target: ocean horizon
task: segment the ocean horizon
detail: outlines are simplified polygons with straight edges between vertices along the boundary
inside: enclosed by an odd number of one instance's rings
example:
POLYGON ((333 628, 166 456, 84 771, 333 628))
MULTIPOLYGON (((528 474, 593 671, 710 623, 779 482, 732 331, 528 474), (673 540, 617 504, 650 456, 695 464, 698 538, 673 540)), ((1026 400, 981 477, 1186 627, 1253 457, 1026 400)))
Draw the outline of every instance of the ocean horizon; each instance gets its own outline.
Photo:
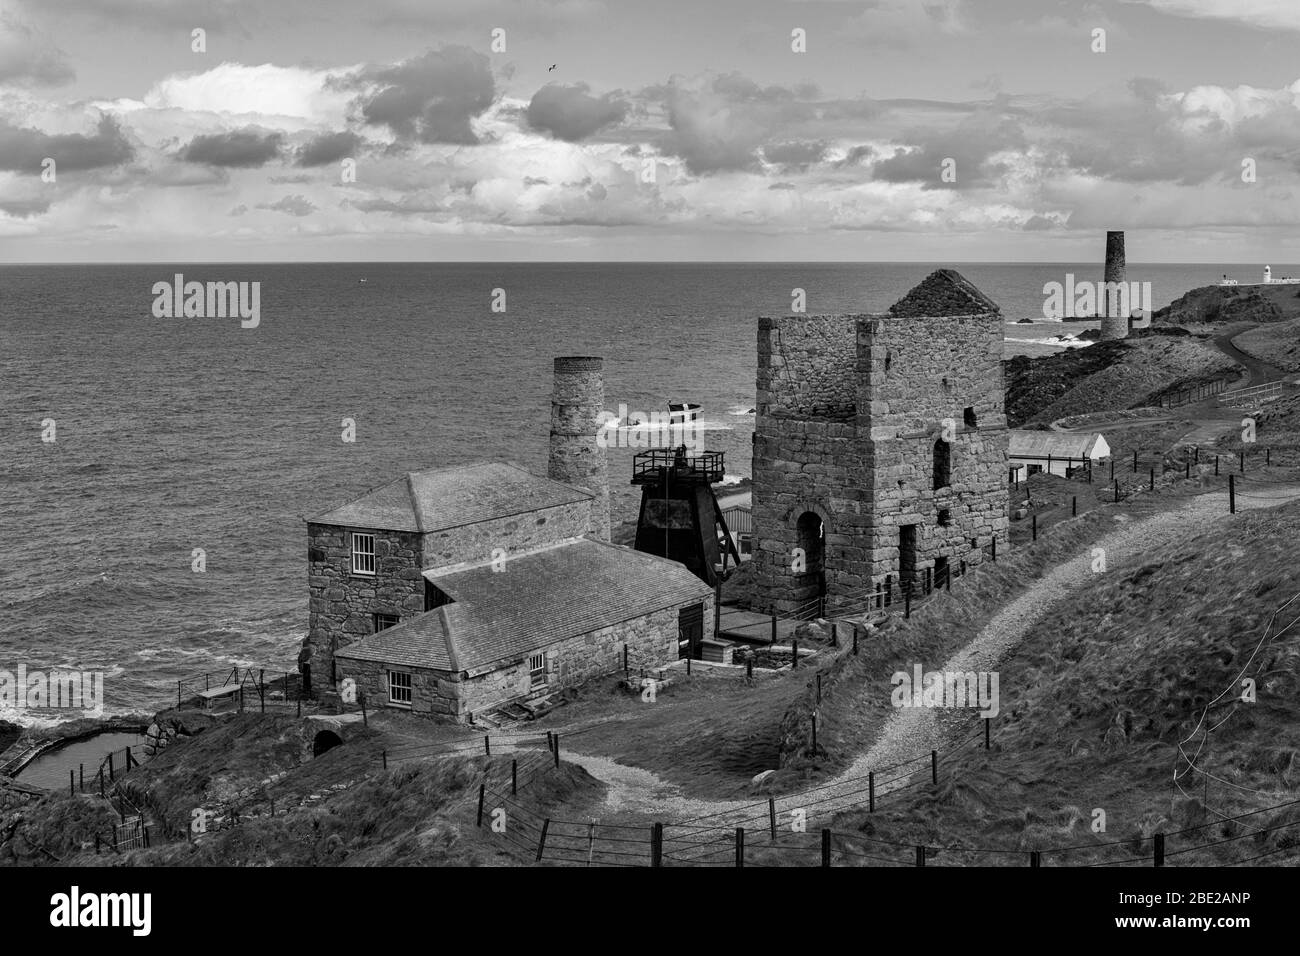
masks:
MULTIPOLYGON (((754 399, 756 317, 791 312, 791 289, 805 289, 808 314, 883 311, 941 263, 364 263, 0 265, 0 336, 8 347, 0 394, 1 510, 10 536, 8 567, 0 578, 0 606, 5 612, 0 670, 65 668, 105 672, 106 714, 148 710, 174 699, 176 680, 241 665, 291 669, 307 626, 306 519, 408 471, 485 460, 506 460, 545 474, 553 355, 591 354, 605 357, 606 408, 652 413, 677 400, 701 403, 710 447, 725 452, 728 477, 749 476, 754 399), (260 282, 260 324, 244 329, 237 318, 154 318, 152 287, 178 272, 189 281, 260 282), (504 290, 505 312, 492 311, 495 290, 504 290), (355 442, 343 441, 347 419, 355 423, 355 442), (191 570, 198 549, 207 569, 191 570), (52 420, 56 441, 41 440, 52 420)), ((1003 308, 1008 355, 1058 352, 1050 337, 1086 327, 1042 320, 1044 283, 1101 278, 1100 263, 951 263, 1003 308)), ((1263 264, 1128 264, 1129 281, 1150 281, 1155 308, 1224 275, 1255 282, 1263 264)), ((615 526, 636 516, 630 449, 612 449, 609 460, 615 526)), ((0 710, 0 718, 33 724, 62 717, 0 710)), ((1300 267, 1274 263, 1274 275, 1300 272, 1300 267)))

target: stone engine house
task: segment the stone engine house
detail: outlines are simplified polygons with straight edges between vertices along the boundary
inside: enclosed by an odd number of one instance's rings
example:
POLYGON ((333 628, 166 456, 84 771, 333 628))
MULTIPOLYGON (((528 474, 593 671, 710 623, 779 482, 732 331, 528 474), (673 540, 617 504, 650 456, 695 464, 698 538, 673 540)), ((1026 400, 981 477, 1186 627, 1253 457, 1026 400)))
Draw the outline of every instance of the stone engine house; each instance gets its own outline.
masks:
POLYGON ((938 578, 960 562, 978 564, 994 546, 1003 550, 1008 544, 1007 432, 1003 367, 1004 322, 999 307, 956 271, 937 270, 883 314, 759 318, 756 416, 753 458, 754 585, 757 605, 764 611, 796 612, 824 595, 827 614, 859 605, 877 584, 914 585, 928 569, 938 578))

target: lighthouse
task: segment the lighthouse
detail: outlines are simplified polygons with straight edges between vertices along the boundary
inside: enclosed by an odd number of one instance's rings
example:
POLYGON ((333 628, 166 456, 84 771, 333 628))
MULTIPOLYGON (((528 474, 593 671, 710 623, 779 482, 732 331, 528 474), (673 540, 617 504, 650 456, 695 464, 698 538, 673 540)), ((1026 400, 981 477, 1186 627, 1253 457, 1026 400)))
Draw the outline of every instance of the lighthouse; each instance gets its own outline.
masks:
POLYGON ((1263 282, 1267 284, 1271 283, 1271 267, 1267 265, 1264 267, 1263 282))

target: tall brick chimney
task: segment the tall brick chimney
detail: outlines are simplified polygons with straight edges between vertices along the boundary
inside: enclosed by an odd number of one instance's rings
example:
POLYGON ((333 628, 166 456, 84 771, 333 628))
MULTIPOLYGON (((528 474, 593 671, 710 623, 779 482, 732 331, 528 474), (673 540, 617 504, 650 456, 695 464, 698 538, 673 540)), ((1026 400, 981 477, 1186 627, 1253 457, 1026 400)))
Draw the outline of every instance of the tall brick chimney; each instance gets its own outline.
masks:
POLYGON ((596 443, 604 404, 603 359, 599 357, 555 357, 548 474, 551 479, 584 488, 597 496, 593 506, 591 531, 607 542, 610 536, 610 504, 606 451, 596 443))
POLYGON ((1129 334, 1129 314, 1119 314, 1126 311, 1121 305, 1127 305, 1130 311, 1133 305, 1128 302, 1127 296, 1112 302, 1106 290, 1110 288, 1109 283, 1125 283, 1126 277, 1124 231, 1107 231, 1104 276, 1105 286, 1098 297, 1098 308, 1101 319, 1101 340, 1123 339, 1129 334))

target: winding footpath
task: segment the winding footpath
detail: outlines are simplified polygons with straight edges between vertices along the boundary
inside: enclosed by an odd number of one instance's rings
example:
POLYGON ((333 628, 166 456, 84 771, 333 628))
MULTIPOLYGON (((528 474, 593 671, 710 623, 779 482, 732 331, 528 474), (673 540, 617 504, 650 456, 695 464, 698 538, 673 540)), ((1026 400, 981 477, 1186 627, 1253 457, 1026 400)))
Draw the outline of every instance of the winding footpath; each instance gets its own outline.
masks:
MULTIPOLYGON (((1083 553, 1053 568, 997 613, 969 644, 937 669, 948 671, 993 671, 1061 600, 1085 586, 1092 575, 1091 547, 1104 547, 1110 571, 1130 566, 1153 547, 1165 544, 1229 517, 1227 492, 1211 492, 1192 499, 1183 507, 1144 518, 1128 518, 1130 523, 1098 540, 1083 553)), ((877 740, 836 777, 808 792, 776 798, 777 813, 786 815, 815 799, 818 815, 862 805, 866 800, 863 781, 869 771, 892 767, 926 756, 932 750, 949 751, 973 730, 970 712, 937 708, 900 708, 888 719, 877 740)), ((564 759, 582 767, 608 787, 603 809, 611 813, 640 812, 666 823, 702 822, 711 826, 734 826, 766 817, 766 801, 703 799, 685 796, 678 787, 647 771, 565 748, 564 759)), ((1252 498, 1237 497, 1238 511, 1272 507, 1300 497, 1300 485, 1278 485, 1251 488, 1252 498)), ((900 776, 877 783, 878 797, 904 785, 900 776)), ((913 765, 925 770, 925 762, 913 765)))

